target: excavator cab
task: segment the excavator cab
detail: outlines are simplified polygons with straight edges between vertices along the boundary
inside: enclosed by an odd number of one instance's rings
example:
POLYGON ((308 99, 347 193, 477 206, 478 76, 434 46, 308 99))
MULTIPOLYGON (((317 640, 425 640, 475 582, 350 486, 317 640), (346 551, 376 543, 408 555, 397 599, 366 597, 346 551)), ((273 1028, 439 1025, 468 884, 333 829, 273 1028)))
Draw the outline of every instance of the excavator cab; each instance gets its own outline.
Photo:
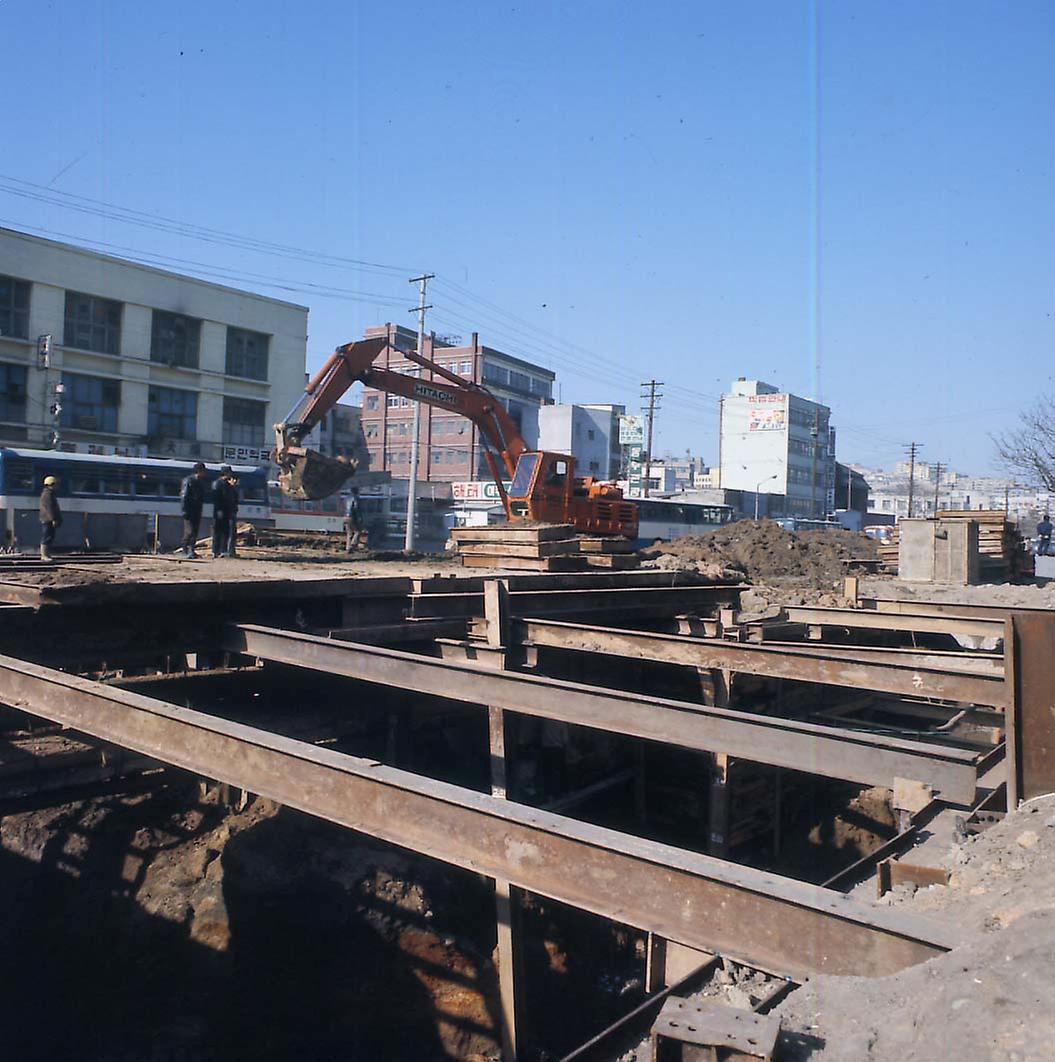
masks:
POLYGON ((520 455, 508 493, 510 514, 513 518, 560 523, 567 520, 574 482, 574 458, 564 454, 530 451, 520 455))

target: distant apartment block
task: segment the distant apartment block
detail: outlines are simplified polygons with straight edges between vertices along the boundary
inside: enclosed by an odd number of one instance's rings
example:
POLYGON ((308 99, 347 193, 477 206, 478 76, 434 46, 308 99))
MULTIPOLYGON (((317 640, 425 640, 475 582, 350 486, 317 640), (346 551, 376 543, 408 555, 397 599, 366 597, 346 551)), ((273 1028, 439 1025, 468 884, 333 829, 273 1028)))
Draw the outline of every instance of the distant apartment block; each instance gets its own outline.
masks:
MULTIPOLYGON (((476 332, 468 345, 459 345, 455 340, 426 336, 423 355, 459 376, 485 386, 503 403, 530 449, 538 447, 540 407, 551 402, 555 373, 545 368, 480 343, 476 332)), ((418 477, 422 482, 449 482, 491 478, 479 429, 466 418, 423 403, 421 410, 418 477)), ((414 404, 408 399, 366 387, 363 396, 362 421, 372 471, 387 471, 397 478, 409 478, 414 404)), ((410 328, 389 324, 365 330, 365 338, 387 335, 390 346, 374 364, 379 367, 431 380, 434 374, 407 360, 400 352, 417 348, 417 334, 410 328)))
POLYGON ((272 446, 271 424, 283 418, 303 389, 308 309, 300 306, 6 229, 0 229, 0 444, 49 447, 56 431, 63 449, 219 459, 225 454, 255 461, 272 446), (47 365, 37 347, 48 346, 47 365))

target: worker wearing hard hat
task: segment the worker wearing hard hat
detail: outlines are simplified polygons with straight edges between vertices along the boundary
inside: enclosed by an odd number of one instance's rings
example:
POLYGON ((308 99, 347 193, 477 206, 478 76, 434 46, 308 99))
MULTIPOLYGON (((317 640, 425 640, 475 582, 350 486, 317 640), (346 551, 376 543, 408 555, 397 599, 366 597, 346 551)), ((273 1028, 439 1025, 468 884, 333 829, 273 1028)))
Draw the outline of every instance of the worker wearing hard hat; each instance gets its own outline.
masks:
POLYGON ((43 479, 43 489, 40 496, 39 513, 42 531, 40 549, 41 560, 52 560, 51 548, 58 529, 62 522, 62 514, 57 495, 58 482, 56 477, 48 475, 43 479))
POLYGON ((236 478, 230 465, 224 464, 212 486, 211 494, 213 506, 213 535, 212 554, 214 558, 235 555, 235 543, 239 497, 236 478))

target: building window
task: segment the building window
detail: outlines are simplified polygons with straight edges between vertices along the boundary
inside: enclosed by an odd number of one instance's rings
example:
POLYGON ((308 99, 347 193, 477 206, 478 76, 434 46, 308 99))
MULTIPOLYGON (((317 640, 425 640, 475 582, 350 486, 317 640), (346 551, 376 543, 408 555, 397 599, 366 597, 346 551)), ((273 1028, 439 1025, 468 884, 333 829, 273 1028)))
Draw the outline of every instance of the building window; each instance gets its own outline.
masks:
POLYGON ((65 302, 65 329, 64 342, 66 346, 102 353, 116 355, 120 353, 120 340, 122 303, 82 293, 67 291, 65 302))
POLYGON ((5 276, 0 276, 0 336, 28 339, 30 286, 28 282, 5 276))
POLYGON ((264 443, 267 403, 229 397, 225 397, 223 403, 223 444, 258 447, 264 443))
POLYGON ((457 371, 459 375, 472 377, 472 362, 467 360, 468 361, 461 361, 457 371))
POLYGON ((62 402, 60 421, 62 427, 90 431, 116 433, 121 393, 121 381, 63 372, 62 381, 65 391, 62 402))
POLYGON ((226 374, 259 380, 268 380, 269 335, 232 327, 228 327, 226 347, 226 374))
POLYGON ((374 394, 366 396, 366 410, 376 411, 379 407, 379 395, 374 394))
POLYGON ((531 378, 531 392, 535 395, 547 399, 551 398, 552 394, 552 385, 550 381, 536 378, 531 378))
POLYGON ((177 314, 154 310, 152 327, 151 360, 171 366, 197 368, 199 363, 200 334, 201 322, 196 319, 177 314))
POLYGON ((26 389, 27 371, 25 366, 12 364, 0 363, 0 421, 25 423, 26 419, 26 389))
POLYGON ((507 369, 490 362, 485 362, 483 368, 483 381, 502 386, 507 386, 509 382, 509 373, 507 369))
POLYGON ((595 441, 595 429, 588 429, 587 436, 589 441, 595 441))
POLYGON ((196 439, 197 392, 151 386, 149 390, 148 403, 148 434, 152 437, 159 437, 190 440, 196 439))
POLYGON ((514 389, 524 392, 530 392, 530 377, 526 374, 513 370, 509 370, 509 386, 514 389))

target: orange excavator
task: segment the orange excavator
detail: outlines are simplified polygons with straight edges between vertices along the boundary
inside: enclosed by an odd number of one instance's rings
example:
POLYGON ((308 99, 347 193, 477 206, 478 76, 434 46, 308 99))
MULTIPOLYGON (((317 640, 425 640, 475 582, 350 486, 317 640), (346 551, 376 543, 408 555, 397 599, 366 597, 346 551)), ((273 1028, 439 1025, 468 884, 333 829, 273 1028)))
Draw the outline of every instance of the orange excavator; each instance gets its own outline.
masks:
POLYGON ((529 450, 502 402, 483 386, 463 379, 439 364, 414 352, 400 351, 400 356, 432 372, 433 379, 423 379, 372 365, 389 343, 383 335, 339 346, 308 385, 303 396, 283 423, 275 424, 276 448, 273 456, 280 469, 279 482, 284 493, 298 499, 319 499, 335 492, 355 473, 356 462, 326 457, 302 445, 307 436, 355 382, 462 415, 477 425, 484 442, 484 453, 508 520, 571 524, 580 533, 636 538, 638 526, 637 505, 624 499, 620 488, 592 477, 574 476, 575 458, 566 454, 529 450), (511 481, 508 491, 503 485, 506 478, 511 481))

